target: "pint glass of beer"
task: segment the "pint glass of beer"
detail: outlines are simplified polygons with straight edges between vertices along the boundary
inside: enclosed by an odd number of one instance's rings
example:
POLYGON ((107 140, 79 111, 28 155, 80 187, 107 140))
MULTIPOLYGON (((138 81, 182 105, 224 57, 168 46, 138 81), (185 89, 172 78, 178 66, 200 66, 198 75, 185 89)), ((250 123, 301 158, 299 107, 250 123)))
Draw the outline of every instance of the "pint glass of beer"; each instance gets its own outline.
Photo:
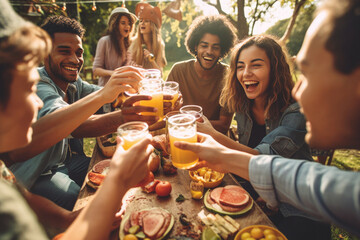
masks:
POLYGON ((174 142, 179 141, 183 141, 193 143, 197 142, 196 120, 194 116, 189 114, 176 114, 178 115, 171 116, 168 120, 168 128, 170 144, 170 151, 172 163, 175 167, 183 169, 187 169, 193 167, 198 161, 198 156, 194 153, 190 151, 180 149, 174 146, 174 142))
POLYGON ((124 142, 123 146, 124 150, 128 150, 131 146, 138 142, 142 139, 146 137, 146 136, 149 132, 147 123, 138 121, 132 121, 134 122, 130 122, 120 125, 117 130, 118 134, 124 141, 124 142))
POLYGON ((203 115, 203 110, 201 106, 195 105, 186 105, 180 108, 180 112, 184 114, 189 114, 194 115, 197 121, 200 121, 203 115))
POLYGON ((157 79, 151 79, 145 78, 140 82, 139 93, 141 94, 153 96, 151 100, 146 100, 140 101, 140 105, 143 106, 148 106, 152 107, 157 108, 157 112, 153 113, 145 112, 140 114, 145 115, 153 115, 157 116, 161 118, 163 117, 163 88, 162 90, 163 81, 161 78, 157 79))
POLYGON ((171 100, 164 100, 164 101, 173 103, 172 104, 173 107, 174 105, 177 100, 179 96, 179 84, 177 82, 167 81, 168 82, 164 82, 163 89, 164 96, 165 95, 169 95, 173 96, 173 99, 171 100))

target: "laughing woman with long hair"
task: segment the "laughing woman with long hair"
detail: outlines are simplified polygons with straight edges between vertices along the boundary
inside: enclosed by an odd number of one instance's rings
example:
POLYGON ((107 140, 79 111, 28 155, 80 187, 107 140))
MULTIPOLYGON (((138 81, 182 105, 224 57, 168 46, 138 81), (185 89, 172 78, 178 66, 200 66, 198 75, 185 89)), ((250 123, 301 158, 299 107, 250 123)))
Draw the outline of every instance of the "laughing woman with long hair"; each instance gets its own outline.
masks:
POLYGON ((128 11, 128 9, 122 7, 118 7, 113 10, 109 16, 108 25, 105 36, 102 37, 98 42, 95 56, 93 66, 93 73, 100 77, 98 83, 100 86, 104 86, 108 81, 110 77, 113 73, 115 69, 122 66, 129 65, 130 61, 130 57, 128 54, 128 49, 130 45, 130 39, 134 24, 137 20, 136 16, 128 11))
MULTIPOLYGON (((213 129, 207 120, 202 124, 198 124, 198 130, 213 136, 216 140, 227 147, 256 155, 262 154, 275 155, 280 155, 287 158, 312 160, 309 146, 305 143, 306 123, 304 116, 300 112, 300 108, 297 102, 292 98, 291 93, 294 83, 291 73, 292 69, 286 50, 276 38, 268 35, 260 35, 246 38, 234 47, 231 58, 230 67, 220 98, 220 104, 228 108, 231 112, 235 112, 235 119, 237 123, 238 143, 213 129)), ((279 229, 290 239, 301 239, 302 236, 298 229, 307 229, 307 234, 316 237, 311 239, 326 239, 330 234, 330 228, 328 224, 322 223, 287 204, 282 204, 276 218, 272 219, 279 229), (325 238, 318 238, 319 234, 325 238)), ((258 195, 249 182, 239 179, 254 199, 258 199, 258 195)))

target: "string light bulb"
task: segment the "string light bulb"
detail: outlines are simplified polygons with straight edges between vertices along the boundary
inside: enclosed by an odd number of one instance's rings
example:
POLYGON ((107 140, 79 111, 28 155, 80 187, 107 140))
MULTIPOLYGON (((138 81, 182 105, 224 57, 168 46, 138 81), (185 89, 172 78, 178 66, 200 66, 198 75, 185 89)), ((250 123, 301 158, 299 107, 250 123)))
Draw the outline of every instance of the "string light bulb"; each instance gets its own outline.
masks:
POLYGON ((96 11, 97 7, 96 6, 95 1, 93 1, 92 11, 96 11))
POLYGON ((62 10, 65 11, 66 11, 66 3, 63 3, 62 10))

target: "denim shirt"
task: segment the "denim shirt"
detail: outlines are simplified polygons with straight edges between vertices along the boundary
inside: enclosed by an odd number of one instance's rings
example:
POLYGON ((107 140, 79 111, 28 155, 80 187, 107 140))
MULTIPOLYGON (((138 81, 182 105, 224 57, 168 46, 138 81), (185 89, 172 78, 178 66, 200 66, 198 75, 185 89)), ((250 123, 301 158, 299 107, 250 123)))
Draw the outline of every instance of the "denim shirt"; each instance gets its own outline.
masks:
MULTIPOLYGON (((275 119, 266 119, 265 121, 266 135, 254 149, 258 150, 260 154, 277 155, 294 159, 306 159, 312 162, 312 158, 309 146, 305 143, 306 125, 306 121, 304 117, 300 112, 300 108, 298 103, 294 103, 289 106, 279 118, 275 119)), ((235 118, 237 122, 238 129, 239 141, 241 144, 248 145, 253 125, 253 121, 249 112, 244 113, 236 113, 235 118)), ((286 204, 281 204, 279 208, 284 217, 293 216, 299 216, 315 219, 303 213, 292 206, 286 204)))
MULTIPOLYGON (((306 121, 304 117, 300 112, 300 108, 298 103, 292 103, 284 112, 280 118, 274 119, 265 119, 266 135, 255 149, 259 151, 260 154, 276 155, 280 155, 284 157, 299 159, 305 159, 312 160, 309 146, 305 143, 306 125, 306 121)), ((248 145, 253 125, 253 121, 249 112, 243 113, 236 112, 235 119, 237 122, 237 126, 240 144, 248 145)))
MULTIPOLYGON (((38 114, 38 119, 58 109, 66 106, 100 89, 101 87, 84 82, 80 77, 73 83, 68 85, 67 95, 70 103, 64 102, 65 93, 51 80, 44 67, 38 68, 38 70, 41 79, 37 85, 37 94, 44 104, 38 114)), ((69 156, 68 150, 69 148, 69 143, 71 136, 60 141, 53 146, 36 156, 24 162, 16 163, 9 167, 16 177, 18 181, 22 183, 26 188, 30 189, 31 187, 40 175, 47 172, 52 169, 56 169, 60 165, 64 163, 69 156)), ((75 145, 82 146, 82 139, 72 139, 75 145)), ((66 120, 71 121, 71 118, 66 120)))
POLYGON ((305 212, 326 222, 332 223, 353 233, 360 237, 360 172, 344 171, 335 167, 325 166, 318 163, 301 160, 295 161, 278 156, 258 155, 251 158, 249 165, 249 177, 252 185, 258 193, 267 203, 270 207, 275 207, 282 203, 288 203, 300 210, 305 212))

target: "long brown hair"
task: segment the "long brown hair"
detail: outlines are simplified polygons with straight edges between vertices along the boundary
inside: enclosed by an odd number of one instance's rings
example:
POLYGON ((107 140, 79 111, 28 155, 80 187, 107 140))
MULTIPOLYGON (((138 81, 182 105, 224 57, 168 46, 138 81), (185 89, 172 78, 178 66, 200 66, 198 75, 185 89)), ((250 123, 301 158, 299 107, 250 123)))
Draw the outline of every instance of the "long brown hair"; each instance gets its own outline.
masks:
POLYGON ((236 45, 232 51, 230 66, 230 69, 225 79, 224 87, 220 97, 220 104, 225 107, 226 107, 232 112, 245 112, 250 110, 252 100, 248 99, 244 91, 237 78, 237 61, 242 50, 254 45, 264 50, 266 53, 270 61, 270 83, 267 90, 268 94, 268 98, 265 107, 265 118, 272 118, 279 117, 282 112, 294 101, 291 95, 291 91, 294 85, 291 73, 291 67, 290 62, 288 59, 287 52, 275 37, 267 35, 259 35, 257 36, 253 36, 245 39, 236 45))
MULTIPOLYGON (((165 45, 161 37, 161 33, 159 28, 152 22, 150 22, 152 38, 152 48, 156 63, 162 68, 167 64, 165 53, 164 48, 165 50, 165 45)), ((142 66, 144 62, 144 58, 143 49, 142 45, 145 44, 143 36, 140 32, 140 25, 139 23, 137 30, 137 32, 135 36, 132 40, 129 50, 131 54, 132 58, 131 59, 137 64, 142 66)))
POLYGON ((126 53, 130 45, 130 38, 132 33, 134 22, 132 18, 131 18, 129 14, 121 13, 119 15, 118 13, 115 21, 110 21, 109 24, 110 24, 107 29, 105 35, 109 35, 110 37, 111 43, 115 49, 116 53, 120 56, 122 55, 123 51, 126 53), (124 43, 125 49, 122 49, 122 45, 120 44, 121 34, 119 30, 119 26, 120 20, 122 16, 126 16, 128 19, 131 27, 130 28, 130 32, 129 36, 124 38, 124 43))

